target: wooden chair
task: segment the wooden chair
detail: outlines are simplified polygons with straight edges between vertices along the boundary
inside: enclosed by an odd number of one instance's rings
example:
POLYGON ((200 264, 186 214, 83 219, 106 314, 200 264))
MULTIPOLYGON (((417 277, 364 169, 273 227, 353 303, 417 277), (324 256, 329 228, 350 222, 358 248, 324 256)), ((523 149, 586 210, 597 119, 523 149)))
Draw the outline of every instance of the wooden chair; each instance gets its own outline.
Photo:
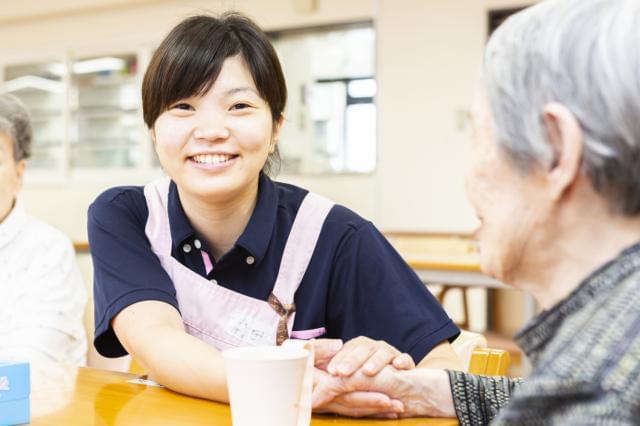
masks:
POLYGON ((460 335, 452 344, 452 348, 460 358, 465 366, 466 371, 472 374, 485 375, 506 375, 509 367, 510 359, 509 352, 501 349, 493 349, 487 348, 487 342, 485 338, 482 334, 462 330, 460 335))
POLYGON ((499 349, 482 348, 478 348, 473 351, 468 369, 469 373, 478 375, 499 376, 503 376, 507 375, 510 362, 510 355, 507 351, 499 349))

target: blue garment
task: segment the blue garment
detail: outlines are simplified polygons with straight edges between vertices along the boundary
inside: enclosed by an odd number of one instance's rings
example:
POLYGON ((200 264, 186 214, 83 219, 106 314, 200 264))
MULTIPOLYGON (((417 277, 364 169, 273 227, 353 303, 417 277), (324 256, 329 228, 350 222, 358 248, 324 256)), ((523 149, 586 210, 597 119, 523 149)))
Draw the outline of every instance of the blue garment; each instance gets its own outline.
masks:
MULTIPOLYGON (((326 333, 323 337, 347 340, 362 335, 386 341, 403 352, 408 352, 417 363, 439 342, 454 339, 460 331, 415 274, 374 226, 345 207, 336 205, 331 210, 324 224, 311 261, 295 296, 296 313, 293 330, 307 330, 325 327, 326 333)), ((179 310, 172 282, 150 247, 145 231, 148 212, 143 187, 116 187, 103 192, 89 208, 88 231, 94 270, 95 333, 94 345, 102 355, 113 357, 127 354, 110 326, 111 320, 124 308, 143 299, 164 301, 179 310)), ((175 183, 171 182, 168 199, 173 257, 202 276, 232 290, 257 299, 266 300, 273 289, 285 244, 298 209, 307 191, 291 185, 275 182, 261 174, 256 206, 247 226, 231 250, 219 259, 213 259, 213 269, 207 274, 200 249, 207 251, 205 240, 193 229, 182 208, 175 183)))

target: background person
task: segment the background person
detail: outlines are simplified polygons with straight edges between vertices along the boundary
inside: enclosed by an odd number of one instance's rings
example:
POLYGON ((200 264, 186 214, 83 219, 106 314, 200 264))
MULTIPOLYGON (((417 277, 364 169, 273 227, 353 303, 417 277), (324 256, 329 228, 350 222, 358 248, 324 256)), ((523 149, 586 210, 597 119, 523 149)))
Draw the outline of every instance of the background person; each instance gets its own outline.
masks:
POLYGON ((481 223, 477 233, 483 272, 532 294, 545 310, 517 335, 517 341, 534 367, 526 381, 501 377, 480 377, 459 372, 428 369, 396 372, 389 366, 373 379, 357 373, 348 380, 325 376, 315 389, 316 404, 323 404, 345 391, 369 390, 383 392, 403 402, 406 416, 457 416, 463 425, 494 424, 637 424, 640 411, 640 203, 640 3, 636 0, 549 0, 511 17, 494 33, 485 51, 484 83, 472 107, 471 119, 473 130, 472 158, 467 177, 467 192, 481 223))
POLYGON ((86 362, 87 342, 82 320, 87 299, 86 291, 76 264, 74 251, 70 241, 63 233, 47 224, 28 216, 18 199, 27 160, 31 150, 32 133, 29 116, 24 106, 16 97, 0 94, 0 360, 12 360, 33 361, 45 360, 80 365, 86 362))

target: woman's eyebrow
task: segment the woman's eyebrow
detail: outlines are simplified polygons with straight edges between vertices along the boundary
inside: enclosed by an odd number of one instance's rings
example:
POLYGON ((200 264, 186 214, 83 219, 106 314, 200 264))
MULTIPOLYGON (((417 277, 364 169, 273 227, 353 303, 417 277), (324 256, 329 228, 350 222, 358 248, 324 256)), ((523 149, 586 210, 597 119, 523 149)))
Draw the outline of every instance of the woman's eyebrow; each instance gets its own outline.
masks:
POLYGON ((240 93, 245 92, 249 92, 257 96, 260 96, 254 88, 250 87, 246 86, 248 87, 238 87, 229 89, 223 92, 223 96, 228 97, 226 96, 231 96, 240 93))

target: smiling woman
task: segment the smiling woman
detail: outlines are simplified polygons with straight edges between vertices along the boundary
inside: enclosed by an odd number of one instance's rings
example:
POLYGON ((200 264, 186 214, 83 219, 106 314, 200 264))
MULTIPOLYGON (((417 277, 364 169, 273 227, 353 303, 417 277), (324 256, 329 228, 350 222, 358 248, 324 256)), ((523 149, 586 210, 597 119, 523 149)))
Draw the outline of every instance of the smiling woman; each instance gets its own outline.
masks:
POLYGON ((193 204, 193 197, 207 197, 221 201, 256 194, 259 172, 264 166, 270 153, 275 151, 275 141, 281 121, 272 121, 269 104, 260 96, 245 62, 241 56, 235 55, 225 61, 212 87, 203 96, 192 96, 171 104, 167 110, 160 114, 152 126, 152 135, 160 161, 166 173, 175 177, 183 206, 193 204), (215 144, 215 141, 229 140, 226 144, 215 144))
MULTIPOLYGON (((271 115, 273 126, 272 134, 278 130, 286 103, 287 93, 284 77, 275 50, 259 28, 239 15, 228 14, 235 17, 235 28, 212 28, 210 17, 198 16, 186 20, 176 27, 163 42, 152 59, 144 79, 142 91, 144 119, 149 128, 153 128, 155 122, 168 108, 195 109, 184 101, 207 92, 218 78, 228 58, 234 57, 241 62, 226 70, 227 78, 224 84, 218 83, 217 102, 226 101, 227 105, 217 104, 229 110, 238 110, 248 107, 258 107, 271 115), (229 81, 231 72, 240 70, 241 77, 235 81, 229 81), (242 95, 252 95, 251 102, 242 103, 242 95), (176 75, 190 77, 181 79, 169 78, 176 75)), ((266 172, 277 172, 280 159, 276 144, 274 142, 269 160, 264 166, 266 172)), ((227 19, 229 27, 233 27, 234 20, 227 19)))
MULTIPOLYGON (((221 18, 198 16, 185 20, 172 30, 156 52, 145 75, 142 93, 145 122, 151 131, 154 146, 167 177, 142 187, 117 187, 104 192, 89 208, 89 234, 95 273, 96 348, 105 356, 119 356, 129 352, 156 380, 176 391, 225 402, 228 395, 220 351, 237 346, 280 344, 289 337, 306 339, 328 337, 317 341, 322 367, 335 374, 349 375, 362 368, 371 375, 395 360, 397 368, 411 368, 415 364, 456 368, 461 365, 448 343, 459 331, 408 266, 372 224, 351 211, 301 188, 272 181, 269 176, 278 168, 277 144, 287 92, 278 58, 266 35, 252 22, 239 14, 225 14, 221 18)), ((355 408, 345 406, 340 398, 318 409, 346 414, 368 414, 357 408, 357 393, 355 408)), ((383 395, 373 395, 380 402, 374 411, 385 410, 392 415, 403 408, 383 395)), ((344 396, 353 406, 354 396, 344 396)))

